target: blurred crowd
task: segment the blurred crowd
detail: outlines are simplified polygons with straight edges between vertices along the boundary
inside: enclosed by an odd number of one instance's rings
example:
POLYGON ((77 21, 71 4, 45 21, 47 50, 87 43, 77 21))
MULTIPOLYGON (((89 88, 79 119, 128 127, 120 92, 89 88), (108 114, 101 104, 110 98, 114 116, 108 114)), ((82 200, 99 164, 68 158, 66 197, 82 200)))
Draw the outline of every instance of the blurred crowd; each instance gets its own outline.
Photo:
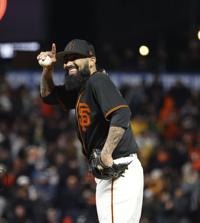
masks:
MULTIPOLYGON (((3 74, 0 78, 0 223, 98 223, 95 204, 95 180, 88 171, 88 166, 81 152, 81 146, 76 136, 73 111, 64 111, 59 107, 42 104, 39 93, 39 87, 30 90, 27 86, 22 85, 14 89, 3 74)), ((161 83, 157 75, 151 85, 143 82, 139 85, 132 86, 126 85, 120 87, 121 92, 129 103, 133 115, 131 123, 137 142, 140 148, 139 154, 144 170, 145 179, 144 198, 141 223, 191 223, 200 221, 200 111, 200 92, 193 90, 179 82, 167 89, 161 83)))
POLYGON ((130 104, 133 114, 132 126, 140 149, 139 155, 143 165, 145 174, 145 179, 144 200, 142 218, 141 223, 188 223, 199 222, 200 218, 200 123, 200 102, 200 92, 188 88, 178 81, 168 89, 165 88, 156 76, 154 82, 148 86, 144 83, 140 86, 134 88, 125 86, 122 90, 130 104))
POLYGON ((199 72, 200 68, 200 47, 199 40, 192 39, 182 43, 179 38, 178 40, 173 39, 169 43, 164 40, 157 44, 148 43, 144 44, 149 48, 149 54, 145 56, 140 55, 139 50, 140 45, 133 47, 132 41, 128 40, 123 44, 107 42, 103 43, 99 48, 99 52, 100 54, 98 62, 105 64, 107 69, 116 70, 137 71, 142 72, 146 71, 173 72, 199 72))

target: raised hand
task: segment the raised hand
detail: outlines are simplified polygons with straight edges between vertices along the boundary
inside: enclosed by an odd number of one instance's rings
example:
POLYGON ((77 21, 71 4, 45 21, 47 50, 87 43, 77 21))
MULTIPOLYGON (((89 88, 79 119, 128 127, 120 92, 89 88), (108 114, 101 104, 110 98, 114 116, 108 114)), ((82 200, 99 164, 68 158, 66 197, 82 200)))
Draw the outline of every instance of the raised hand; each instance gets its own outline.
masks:
POLYGON ((38 62, 40 65, 40 66, 48 68, 51 68, 56 61, 56 46, 54 42, 52 45, 52 47, 51 51, 40 52, 40 53, 37 57, 38 62))

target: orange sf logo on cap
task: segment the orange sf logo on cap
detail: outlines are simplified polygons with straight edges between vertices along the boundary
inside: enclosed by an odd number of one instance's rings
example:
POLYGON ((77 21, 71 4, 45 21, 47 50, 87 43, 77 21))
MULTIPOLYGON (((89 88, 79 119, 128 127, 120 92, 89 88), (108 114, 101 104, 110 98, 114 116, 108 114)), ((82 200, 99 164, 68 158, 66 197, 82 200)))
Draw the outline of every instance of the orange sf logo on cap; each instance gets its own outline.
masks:
POLYGON ((7 6, 7 0, 0 0, 0 22, 3 18, 3 17, 5 14, 7 6))

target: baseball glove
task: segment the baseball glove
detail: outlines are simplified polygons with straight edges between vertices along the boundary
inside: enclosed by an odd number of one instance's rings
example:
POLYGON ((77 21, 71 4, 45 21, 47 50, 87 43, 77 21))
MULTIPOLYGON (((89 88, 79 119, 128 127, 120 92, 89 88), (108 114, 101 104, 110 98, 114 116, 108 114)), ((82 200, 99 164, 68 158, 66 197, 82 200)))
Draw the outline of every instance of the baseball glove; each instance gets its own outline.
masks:
POLYGON ((99 149, 94 149, 89 161, 90 163, 90 170, 95 177, 99 179, 109 180, 110 179, 116 179, 123 175, 123 174, 127 168, 128 170, 128 166, 130 163, 131 162, 127 163, 118 164, 112 163, 114 164, 110 167, 105 166, 101 160, 100 156, 101 152, 99 149))

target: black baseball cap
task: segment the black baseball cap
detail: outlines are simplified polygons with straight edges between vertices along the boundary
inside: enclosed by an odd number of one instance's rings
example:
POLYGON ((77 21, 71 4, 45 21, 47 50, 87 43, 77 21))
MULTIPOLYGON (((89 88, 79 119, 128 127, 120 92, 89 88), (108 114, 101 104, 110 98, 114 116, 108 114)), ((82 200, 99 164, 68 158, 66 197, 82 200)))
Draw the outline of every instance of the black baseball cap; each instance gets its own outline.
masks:
POLYGON ((73 39, 67 44, 64 50, 65 51, 58 52, 56 55, 58 60, 63 60, 65 56, 73 54, 77 54, 82 56, 89 57, 95 56, 95 50, 93 45, 92 44, 85 40, 77 39, 73 39))

